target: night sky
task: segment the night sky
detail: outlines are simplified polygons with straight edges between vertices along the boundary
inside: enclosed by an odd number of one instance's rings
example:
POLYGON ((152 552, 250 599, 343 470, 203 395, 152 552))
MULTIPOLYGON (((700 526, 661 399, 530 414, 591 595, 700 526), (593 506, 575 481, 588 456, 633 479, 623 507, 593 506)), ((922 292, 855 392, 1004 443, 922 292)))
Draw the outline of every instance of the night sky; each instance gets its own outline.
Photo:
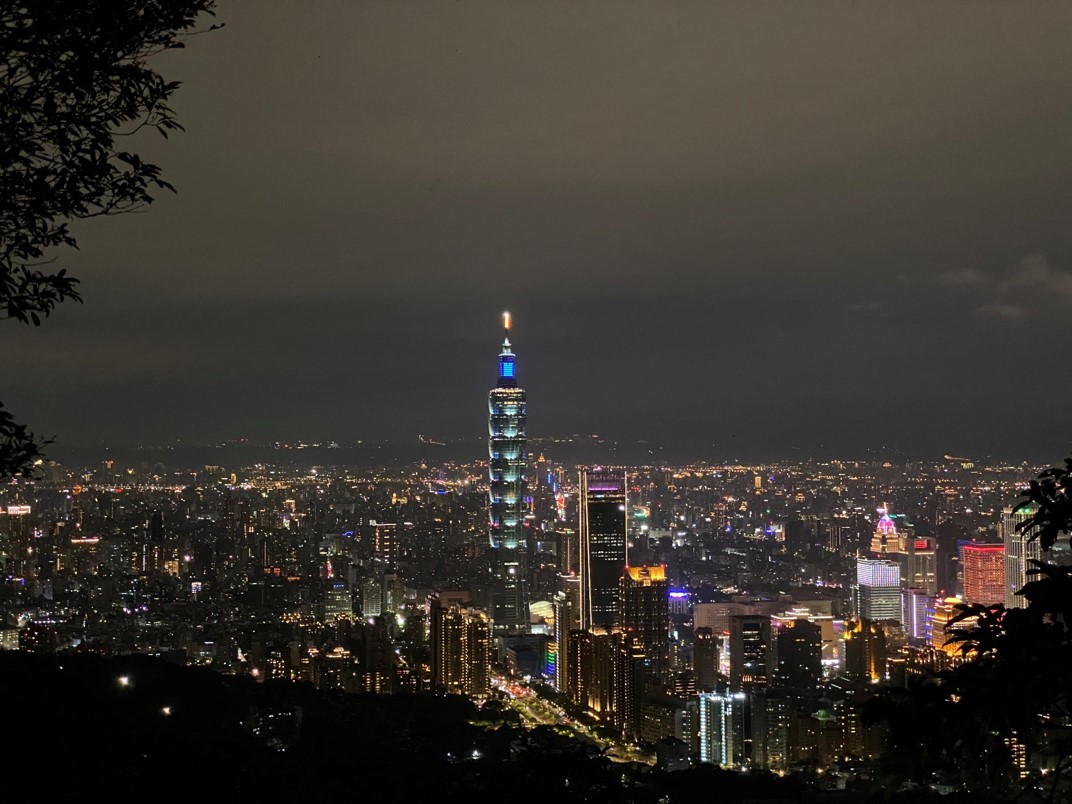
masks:
POLYGON ((142 213, 78 225, 81 249, 57 263, 83 279, 84 305, 64 304, 40 330, 4 326, 5 404, 33 429, 71 446, 249 439, 478 438, 486 429, 486 391, 494 382, 502 310, 513 312, 519 379, 529 392, 529 435, 584 433, 663 443, 693 457, 861 455, 886 448, 921 457, 950 453, 1057 461, 1070 447, 1072 260, 1072 4, 1064 3, 419 2, 221 0, 218 17, 227 26, 158 61, 166 77, 185 81, 174 105, 187 133, 139 145, 179 189, 142 213))

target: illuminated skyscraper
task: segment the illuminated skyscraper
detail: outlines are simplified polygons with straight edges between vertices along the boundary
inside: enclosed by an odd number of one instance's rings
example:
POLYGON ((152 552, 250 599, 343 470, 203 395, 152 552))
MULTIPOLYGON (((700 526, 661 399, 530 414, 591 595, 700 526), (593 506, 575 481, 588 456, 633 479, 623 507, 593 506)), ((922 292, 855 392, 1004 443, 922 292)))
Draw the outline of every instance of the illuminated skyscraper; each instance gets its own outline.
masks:
POLYGON ((352 594, 346 583, 342 581, 334 581, 329 583, 328 587, 325 591, 324 602, 324 614, 322 622, 332 624, 340 617, 353 618, 353 605, 352 594))
POLYGON ((669 586, 663 565, 652 566, 626 567, 620 581, 619 616, 621 625, 630 644, 644 653, 647 676, 664 684, 669 681, 669 586))
POLYGON ((1007 608, 1023 607, 1025 600, 1016 594, 1026 583, 1028 579, 1027 573, 1032 567, 1030 560, 1041 560, 1041 548, 1037 539, 1030 541, 1027 534, 1017 530, 1017 526, 1035 514, 1037 509, 1034 506, 1017 511, 1010 507, 1004 508, 1000 524, 1000 529, 1005 548, 1005 564, 1004 603, 1007 608))
POLYGON ((733 699, 729 696, 708 693, 699 695, 699 758, 701 763, 712 764, 725 767, 731 765, 734 753, 732 744, 733 738, 732 721, 733 699))
POLYGON ((554 616, 555 676, 556 689, 566 693, 571 675, 577 669, 569 666, 571 653, 570 642, 574 634, 580 630, 580 589, 579 576, 560 574, 558 578, 559 582, 559 591, 553 596, 554 616))
POLYGON ((478 697, 486 695, 489 681, 490 639, 488 620, 484 611, 460 608, 456 605, 445 605, 438 596, 430 600, 430 654, 433 685, 436 689, 478 697))
POLYGON ((569 674, 569 636, 572 631, 574 602, 565 591, 559 591, 555 596, 553 603, 554 607, 554 654, 555 658, 554 677, 555 689, 564 693, 567 689, 569 674))
POLYGON ((486 696, 489 688, 491 648, 489 620, 484 612, 476 610, 468 610, 466 621, 466 628, 463 657, 463 689, 466 694, 476 697, 486 696))
POLYGON ((958 597, 939 597, 935 601, 930 626, 930 643, 932 647, 943 650, 951 656, 959 655, 961 648, 961 643, 954 638, 953 631, 961 631, 970 629, 976 622, 976 617, 967 618, 952 625, 952 620, 960 613, 958 607, 964 602, 958 597))
POLYGON ((627 534, 626 489, 624 473, 581 470, 580 475, 579 507, 580 523, 581 622, 584 629, 594 626, 609 628, 618 624, 618 587, 627 562, 627 534))
POLYGON ((901 590, 901 622, 911 643, 916 644, 921 644, 927 640, 926 630, 927 626, 927 611, 932 599, 927 590, 916 587, 910 587, 901 590))
POLYGON ((901 578, 907 586, 924 589, 931 596, 935 595, 938 589, 937 582, 937 550, 936 541, 930 537, 917 538, 911 536, 905 540, 905 551, 896 557, 901 563, 901 578))
POLYGON ((876 683, 887 677, 887 667, 888 647, 885 632, 880 624, 865 619, 847 622, 843 632, 845 655, 845 674, 850 678, 876 683))
POLYGON ((506 334, 500 355, 497 386, 489 392, 489 538, 492 549, 492 621, 497 629, 528 630, 529 616, 526 583, 528 546, 524 531, 526 496, 526 392, 518 387, 515 375, 515 359, 509 339, 510 316, 506 312, 504 319, 506 334))
POLYGON ((742 691, 748 692, 766 688, 769 684, 774 668, 774 656, 771 639, 771 620, 769 616, 755 615, 732 615, 730 619, 730 680, 731 690, 735 692, 742 691))
POLYGON ((394 567, 397 563, 400 545, 398 535, 399 526, 393 523, 384 523, 371 520, 369 524, 371 529, 371 539, 375 557, 389 567, 394 567))
POLYGON ((871 543, 871 551, 880 556, 888 552, 895 552, 899 550, 899 541, 896 527, 885 506, 878 511, 882 514, 876 524, 871 543))
POLYGON ((937 591, 937 551, 935 539, 928 537, 915 537, 910 526, 906 525, 902 518, 899 531, 887 508, 877 509, 881 514, 872 538, 871 550, 879 558, 898 562, 901 568, 900 579, 909 587, 917 587, 925 590, 928 595, 933 596, 937 591))
POLYGON ((967 603, 989 605, 1005 602, 1004 585, 1005 559, 1005 546, 996 544, 964 544, 962 551, 964 598, 967 603))
POLYGON ((888 620, 901 621, 900 566, 895 562, 884 560, 857 559, 857 577, 858 611, 860 617, 873 621, 888 620))
POLYGON ((730 617, 730 691, 739 697, 739 707, 734 707, 734 762, 755 765, 763 765, 764 720, 762 694, 766 691, 773 675, 775 658, 771 636, 771 620, 769 616, 755 615, 735 615, 730 617))

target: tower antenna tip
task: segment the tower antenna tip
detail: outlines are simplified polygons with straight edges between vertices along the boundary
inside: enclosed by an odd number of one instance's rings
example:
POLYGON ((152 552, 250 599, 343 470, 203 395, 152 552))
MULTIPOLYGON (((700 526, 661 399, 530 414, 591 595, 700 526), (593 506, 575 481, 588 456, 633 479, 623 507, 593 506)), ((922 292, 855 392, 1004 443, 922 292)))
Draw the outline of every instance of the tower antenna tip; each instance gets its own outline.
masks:
POLYGON ((511 324, 511 315, 508 311, 503 313, 504 328, 509 331, 511 324))

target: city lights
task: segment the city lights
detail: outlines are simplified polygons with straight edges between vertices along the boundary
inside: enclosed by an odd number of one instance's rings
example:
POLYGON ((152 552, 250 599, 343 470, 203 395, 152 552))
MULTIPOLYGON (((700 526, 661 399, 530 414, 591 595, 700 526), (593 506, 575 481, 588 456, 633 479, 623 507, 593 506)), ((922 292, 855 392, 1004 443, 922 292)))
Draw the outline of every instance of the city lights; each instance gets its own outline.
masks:
MULTIPOLYGON (((929 673, 948 672, 972 661, 959 640, 978 620, 959 614, 962 603, 1015 605, 1041 549, 1019 527, 1033 512, 1011 506, 1028 473, 1022 468, 973 464, 807 461, 758 465, 696 462, 679 466, 555 460, 568 438, 528 440, 526 391, 517 385, 515 353, 506 339, 488 402, 487 458, 365 466, 305 464, 287 452, 287 462, 204 466, 195 473, 156 465, 151 476, 121 464, 79 473, 78 494, 59 493, 73 477, 34 481, 35 505, 0 499, 0 546, 21 602, 16 628, 0 632, 0 646, 31 654, 138 652, 271 685, 297 681, 331 694, 465 696, 480 708, 476 723, 550 729, 558 738, 595 745, 614 765, 685 769, 708 763, 743 775, 766 769, 777 777, 846 780, 882 761, 882 733, 862 715, 865 701, 929 673), (70 596, 65 589, 92 589, 88 597, 70 596), (33 604, 49 588, 52 605, 33 604)), ((295 708, 255 708, 242 728, 280 752, 293 744, 295 708)), ((1017 780, 1035 758, 1027 742, 1005 735, 1017 780)), ((490 753, 482 743, 454 746, 449 761, 485 762, 490 753)), ((133 675, 122 671, 114 680, 120 690, 133 687, 133 675)), ((156 707, 157 718, 173 718, 173 704, 156 707)), ((421 437, 427 450, 447 444, 421 437)))
POLYGON ((1072 803, 1072 456, 1067 459, 1072 298, 1072 5, 1065 3, 555 3, 154 0, 23 0, 0 4, 0 313, 5 322, 0 409, 0 672, 10 801, 490 802, 824 802, 1072 803))

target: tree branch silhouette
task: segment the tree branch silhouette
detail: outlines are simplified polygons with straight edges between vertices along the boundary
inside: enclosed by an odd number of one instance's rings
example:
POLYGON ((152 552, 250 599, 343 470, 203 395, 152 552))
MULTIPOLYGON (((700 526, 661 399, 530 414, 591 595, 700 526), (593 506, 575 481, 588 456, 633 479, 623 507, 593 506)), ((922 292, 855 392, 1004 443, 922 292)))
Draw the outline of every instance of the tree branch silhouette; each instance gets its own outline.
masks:
MULTIPOLYGON (((0 6, 0 318, 37 327, 64 301, 82 302, 78 280, 65 270, 39 270, 56 260, 55 251, 79 246, 69 229, 70 221, 134 212, 150 205, 159 190, 174 191, 157 166, 116 147, 116 140, 150 128, 164 136, 183 129, 168 103, 181 82, 167 81, 148 64, 155 55, 184 46, 184 38, 221 27, 198 28, 201 15, 213 15, 215 0, 33 0, 0 6)), ((48 442, 40 440, 3 410, 0 429, 0 480, 29 472, 48 442)))

